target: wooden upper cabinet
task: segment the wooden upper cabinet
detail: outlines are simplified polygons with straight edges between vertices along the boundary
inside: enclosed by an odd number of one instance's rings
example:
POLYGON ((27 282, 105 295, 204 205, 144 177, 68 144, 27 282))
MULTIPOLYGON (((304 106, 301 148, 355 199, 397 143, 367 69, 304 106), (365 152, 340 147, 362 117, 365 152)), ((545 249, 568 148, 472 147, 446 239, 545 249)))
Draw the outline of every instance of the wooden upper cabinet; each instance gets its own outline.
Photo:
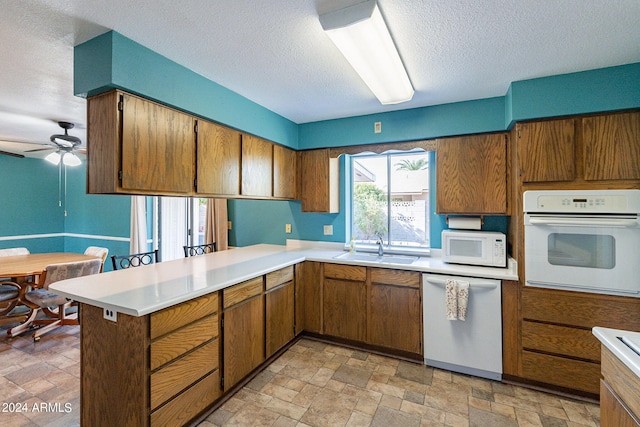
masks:
POLYGON ((241 132, 204 120, 197 120, 197 183, 196 190, 198 194, 227 195, 240 195, 241 136, 241 132))
POLYGON ((584 180, 605 180, 640 179, 640 112, 631 112, 588 117, 582 119, 582 125, 584 144, 584 180))
POLYGON ((242 134, 242 177, 241 194, 244 196, 265 197, 266 198, 271 197, 272 193, 273 157, 273 143, 251 135, 242 134))
POLYGON ((339 209, 339 180, 338 159, 330 158, 330 149, 317 149, 298 152, 298 196, 301 201, 302 212, 338 213, 339 209))
POLYGON ((518 171, 523 182, 573 181, 576 177, 575 158, 575 119, 570 119, 537 122, 521 123, 517 125, 517 151, 518 171))
POLYGON ((502 215, 507 214, 507 164, 506 160, 507 136, 503 133, 475 135, 442 139, 437 139, 437 192, 437 213, 480 214, 493 214, 502 215))
POLYGON ((123 94, 122 129, 122 186, 123 190, 175 193, 189 193, 193 191, 194 164, 195 156, 194 131, 194 121, 193 117, 150 101, 127 94, 123 94))
POLYGON ((273 145, 273 198, 295 199, 296 195, 296 170, 297 156, 294 150, 278 145, 273 145))

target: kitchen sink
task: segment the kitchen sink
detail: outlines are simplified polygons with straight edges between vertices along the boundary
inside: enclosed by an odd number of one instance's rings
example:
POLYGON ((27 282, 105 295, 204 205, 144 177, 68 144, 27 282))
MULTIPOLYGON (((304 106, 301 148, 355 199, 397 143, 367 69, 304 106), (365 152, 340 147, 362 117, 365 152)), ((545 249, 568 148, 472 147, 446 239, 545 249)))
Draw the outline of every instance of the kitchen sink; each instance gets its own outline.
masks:
POLYGON ((378 254, 370 253, 351 253, 347 252, 333 257, 334 259, 338 259, 354 261, 359 261, 379 263, 402 264, 411 264, 420 258, 415 256, 391 255, 385 255, 379 256, 378 254))

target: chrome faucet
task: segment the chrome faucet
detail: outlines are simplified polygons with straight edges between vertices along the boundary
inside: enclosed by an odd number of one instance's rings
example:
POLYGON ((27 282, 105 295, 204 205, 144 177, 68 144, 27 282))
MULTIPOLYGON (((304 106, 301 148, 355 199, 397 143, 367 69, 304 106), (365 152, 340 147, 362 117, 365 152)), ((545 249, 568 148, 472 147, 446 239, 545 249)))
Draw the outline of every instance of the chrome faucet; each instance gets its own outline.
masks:
POLYGON ((378 246, 378 256, 381 257, 382 257, 384 253, 383 250, 383 239, 381 235, 378 235, 378 239, 376 243, 378 246))

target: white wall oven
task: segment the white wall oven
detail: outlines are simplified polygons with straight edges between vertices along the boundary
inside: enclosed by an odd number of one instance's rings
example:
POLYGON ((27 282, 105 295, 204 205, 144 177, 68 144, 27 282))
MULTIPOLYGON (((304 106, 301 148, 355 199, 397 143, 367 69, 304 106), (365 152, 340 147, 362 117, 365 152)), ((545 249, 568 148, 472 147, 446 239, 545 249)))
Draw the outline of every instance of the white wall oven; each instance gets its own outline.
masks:
POLYGON ((640 297, 640 190, 550 190, 546 191, 528 191, 524 193, 525 263, 525 278, 527 286, 532 286, 627 296, 640 297))

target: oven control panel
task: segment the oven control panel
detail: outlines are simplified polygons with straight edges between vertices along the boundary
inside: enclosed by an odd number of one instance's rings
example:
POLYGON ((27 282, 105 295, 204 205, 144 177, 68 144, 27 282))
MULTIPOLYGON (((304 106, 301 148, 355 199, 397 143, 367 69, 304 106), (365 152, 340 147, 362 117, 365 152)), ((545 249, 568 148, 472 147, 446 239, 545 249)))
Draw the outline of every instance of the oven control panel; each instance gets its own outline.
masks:
POLYGON ((607 190, 587 191, 589 190, 559 191, 528 191, 524 193, 524 208, 525 212, 584 213, 636 213, 640 212, 640 190, 607 190))

